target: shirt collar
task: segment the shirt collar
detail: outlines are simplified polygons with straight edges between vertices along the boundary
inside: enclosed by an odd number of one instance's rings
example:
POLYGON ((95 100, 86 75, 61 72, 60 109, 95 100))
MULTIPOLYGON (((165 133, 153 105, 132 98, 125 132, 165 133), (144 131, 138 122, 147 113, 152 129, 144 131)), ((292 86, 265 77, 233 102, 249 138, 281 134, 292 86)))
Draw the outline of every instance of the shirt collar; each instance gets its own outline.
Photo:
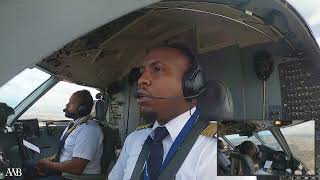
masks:
MULTIPOLYGON (((84 120, 84 118, 87 118, 87 120, 90 120, 90 117, 86 116, 84 116, 79 118, 75 120, 73 120, 74 125, 75 124, 77 124, 81 121, 79 120, 84 120)), ((91 120, 93 120, 92 118, 91 120)))
MULTIPOLYGON (((163 126, 167 128, 167 129, 171 138, 172 138, 172 141, 176 141, 175 140, 180 132, 183 128, 184 126, 190 118, 195 111, 196 109, 196 107, 191 108, 193 109, 187 111, 171 120, 163 126), (191 110, 191 114, 190 112, 191 110)), ((156 121, 154 125, 151 130, 150 135, 153 139, 154 137, 154 132, 156 128, 160 126, 157 121, 156 121)))
POLYGON ((73 120, 73 123, 76 124, 80 121, 81 118, 77 118, 79 119, 73 120))

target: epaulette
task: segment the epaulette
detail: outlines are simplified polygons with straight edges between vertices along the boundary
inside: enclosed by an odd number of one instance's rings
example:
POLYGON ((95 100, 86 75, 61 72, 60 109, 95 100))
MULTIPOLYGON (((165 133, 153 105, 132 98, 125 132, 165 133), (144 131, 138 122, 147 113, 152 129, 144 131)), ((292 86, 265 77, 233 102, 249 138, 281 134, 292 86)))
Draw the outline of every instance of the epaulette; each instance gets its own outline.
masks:
POLYGON ((151 124, 146 124, 138 126, 136 129, 136 130, 140 130, 148 128, 152 128, 153 127, 153 123, 149 123, 151 124))
POLYGON ((217 126, 216 122, 210 122, 207 126, 202 132, 201 135, 213 138, 217 132, 217 126))
POLYGON ((88 121, 94 119, 89 115, 82 117, 79 122, 79 124, 83 124, 84 123, 88 124, 88 121))

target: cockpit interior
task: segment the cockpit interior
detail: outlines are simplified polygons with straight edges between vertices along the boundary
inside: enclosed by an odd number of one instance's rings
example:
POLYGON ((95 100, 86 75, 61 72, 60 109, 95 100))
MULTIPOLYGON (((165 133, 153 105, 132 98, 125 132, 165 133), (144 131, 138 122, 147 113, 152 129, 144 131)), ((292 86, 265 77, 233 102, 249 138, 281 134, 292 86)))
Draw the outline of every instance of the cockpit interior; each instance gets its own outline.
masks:
MULTIPOLYGON (((70 34, 68 44, 59 39, 51 38, 45 41, 58 43, 44 46, 34 50, 30 44, 23 52, 37 53, 37 59, 29 59, 7 56, 0 71, 1 80, 0 85, 5 85, 7 81, 26 68, 34 68, 49 74, 50 78, 38 86, 14 108, 0 103, 0 162, 7 167, 21 167, 21 162, 26 159, 41 159, 57 151, 57 143, 69 120, 52 120, 40 121, 39 118, 25 119, 20 118, 29 108, 60 82, 72 83, 93 88, 100 92, 95 99, 102 103, 95 111, 104 129, 105 138, 104 171, 100 173, 105 176, 111 169, 120 153, 125 138, 140 125, 147 123, 140 116, 139 107, 134 96, 137 89, 137 74, 136 67, 140 66, 148 49, 161 44, 182 43, 187 44, 196 54, 197 60, 202 67, 210 88, 218 82, 223 89, 223 93, 214 89, 199 102, 205 114, 213 121, 217 121, 221 127, 217 136, 229 147, 225 151, 226 155, 237 159, 238 146, 230 142, 228 135, 236 135, 249 139, 254 136, 261 144, 257 144, 261 157, 258 166, 262 171, 267 162, 272 161, 272 165, 265 171, 272 175, 314 175, 315 169, 306 166, 295 157, 280 130, 272 124, 276 120, 292 122, 280 128, 284 128, 320 119, 320 79, 319 46, 306 22, 296 10, 286 1, 274 0, 245 0, 233 1, 211 0, 204 1, 190 0, 165 0, 128 11, 113 20, 99 24, 89 30, 83 30, 82 35, 70 34), (27 138, 41 149, 40 154, 25 148, 22 141, 27 138), (278 146, 264 142, 259 133, 268 130, 278 146), (12 66, 21 63, 18 69, 12 66), (12 71, 6 71, 10 66, 12 71)), ((52 22, 63 28, 64 19, 58 19, 52 22)), ((31 24, 35 32, 41 31, 36 24, 31 24)), ((49 17, 43 16, 43 21, 50 21, 49 17)), ((235 170, 233 175, 244 175, 235 170)), ((19 27, 24 27, 23 22, 19 27)))
POLYGON ((293 121, 289 122, 265 121, 219 121, 218 126, 218 138, 222 140, 226 146, 218 151, 218 153, 224 153, 230 162, 228 166, 226 166, 219 162, 219 157, 218 160, 218 174, 223 175, 270 175, 279 176, 302 175, 311 175, 315 173, 314 154, 315 154, 313 141, 309 139, 314 138, 314 132, 308 136, 304 136, 299 133, 303 128, 314 129, 314 121, 293 121), (246 153, 253 148, 254 150, 253 154, 246 153), (253 145, 251 146, 245 144, 249 142, 253 145))

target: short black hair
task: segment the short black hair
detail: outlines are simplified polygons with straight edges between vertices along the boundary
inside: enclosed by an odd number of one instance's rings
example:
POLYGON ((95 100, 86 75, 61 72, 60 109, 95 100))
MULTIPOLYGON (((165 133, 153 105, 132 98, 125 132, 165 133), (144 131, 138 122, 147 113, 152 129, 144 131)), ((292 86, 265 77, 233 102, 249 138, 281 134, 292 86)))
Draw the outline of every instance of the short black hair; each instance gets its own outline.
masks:
POLYGON ((249 141, 244 141, 244 142, 240 144, 239 152, 242 154, 248 154, 249 151, 253 149, 256 149, 256 146, 253 142, 249 141))
POLYGON ((190 47, 183 43, 175 43, 167 44, 169 43, 166 43, 155 46, 149 49, 162 48, 172 48, 177 50, 185 56, 186 56, 189 61, 190 66, 187 71, 189 71, 196 67, 197 67, 198 64, 195 53, 190 47))
POLYGON ((193 50, 192 52, 192 49, 186 45, 181 43, 175 43, 173 44, 169 44, 166 46, 165 47, 177 49, 178 51, 187 57, 190 61, 191 67, 195 66, 197 63, 196 59, 196 55, 195 54, 193 50))
POLYGON ((81 91, 76 91, 74 94, 78 96, 80 99, 80 105, 85 106, 87 107, 87 111, 86 111, 85 115, 89 115, 91 112, 93 105, 93 99, 90 92, 87 90, 79 90, 81 91))
POLYGON ((222 140, 220 139, 218 139, 218 148, 220 148, 220 146, 224 146, 224 144, 222 140))

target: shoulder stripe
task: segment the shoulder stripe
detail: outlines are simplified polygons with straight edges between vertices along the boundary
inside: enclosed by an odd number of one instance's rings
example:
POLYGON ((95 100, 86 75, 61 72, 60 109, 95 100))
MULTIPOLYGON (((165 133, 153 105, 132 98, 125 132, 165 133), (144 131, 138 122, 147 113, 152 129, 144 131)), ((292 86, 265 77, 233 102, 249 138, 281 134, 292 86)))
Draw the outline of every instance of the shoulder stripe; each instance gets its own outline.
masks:
POLYGON ((202 131, 201 135, 213 138, 215 136, 217 132, 217 126, 216 122, 210 122, 206 128, 202 131))
POLYGON ((154 123, 150 123, 150 124, 141 125, 136 128, 136 130, 139 130, 148 128, 152 128, 153 124, 154 123))

